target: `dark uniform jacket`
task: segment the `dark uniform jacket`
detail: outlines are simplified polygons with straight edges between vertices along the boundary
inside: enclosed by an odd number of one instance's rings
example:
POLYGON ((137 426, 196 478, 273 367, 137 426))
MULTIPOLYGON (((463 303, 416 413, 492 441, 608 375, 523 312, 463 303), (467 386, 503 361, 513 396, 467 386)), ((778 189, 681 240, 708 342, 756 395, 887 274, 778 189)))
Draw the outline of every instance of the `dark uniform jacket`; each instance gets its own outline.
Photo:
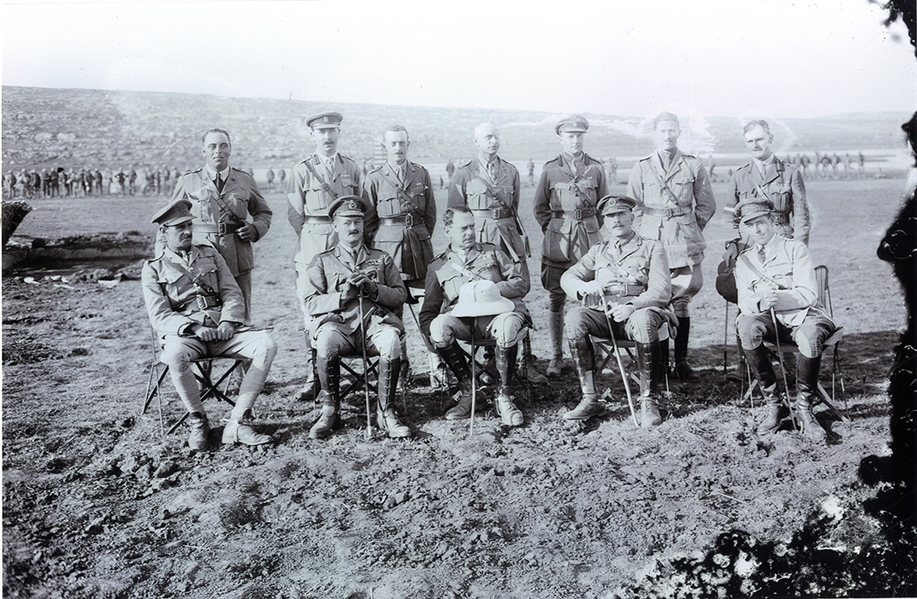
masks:
POLYGON ((596 209, 597 201, 607 194, 605 172, 600 162, 582 153, 582 163, 575 177, 568 162, 569 158, 563 154, 545 164, 535 191, 534 202, 534 215, 544 234, 542 252, 544 264, 564 267, 578 260, 596 243, 602 240, 600 231, 603 219, 596 209))
POLYGON ((774 205, 778 232, 786 237, 808 244, 810 225, 810 217, 802 173, 798 168, 775 157, 766 166, 763 178, 755 162, 750 162, 734 172, 729 184, 730 193, 726 201, 726 211, 732 213, 734 227, 738 229, 738 220, 734 214, 734 207, 740 201, 751 198, 769 199, 774 205))
POLYGON ((364 184, 365 195, 369 200, 375 211, 366 215, 366 234, 372 241, 371 245, 390 254, 406 281, 424 280, 427 270, 427 266, 433 257, 431 238, 435 225, 437 211, 430 176, 426 168, 408 161, 403 185, 399 183, 397 174, 387 162, 369 173, 364 184))
POLYGON ((222 321, 245 323, 245 308, 242 293, 227 265, 217 250, 209 246, 201 245, 190 248, 191 262, 190 267, 182 257, 167 248, 155 258, 146 262, 142 269, 142 286, 144 299, 151 324, 159 336, 170 335, 190 335, 184 330, 191 324, 219 325, 222 321))
POLYGON ((476 238, 478 242, 495 244, 517 261, 524 261, 530 254, 526 238, 518 217, 520 194, 520 176, 515 166, 497 157, 496 175, 492 178, 480 161, 476 159, 460 167, 456 172, 449 187, 448 206, 466 205, 473 210, 476 226, 476 238))
POLYGON ((221 194, 217 189, 206 168, 202 167, 178 177, 172 197, 173 201, 184 198, 192 202, 191 212, 194 217, 193 226, 193 239, 195 244, 212 246, 218 250, 234 276, 247 273, 254 268, 252 241, 259 241, 267 232, 272 222, 272 213, 252 177, 241 170, 231 167, 221 194), (248 222, 249 215, 257 233, 251 241, 239 239, 234 231, 248 222))
POLYGON ((666 250, 669 268, 674 269, 696 264, 702 261, 706 245, 702 231, 716 210, 715 201, 706 169, 699 158, 676 151, 668 169, 664 168, 657 152, 637 162, 630 173, 627 195, 638 202, 635 212, 636 218, 634 228, 641 237, 661 241, 666 250))
POLYGON ((294 259, 298 263, 308 265, 315 255, 337 245, 338 239, 328 213, 329 206, 336 198, 345 195, 362 195, 362 171, 353 160, 338 153, 334 158, 334 173, 332 179, 327 181, 327 171, 316 154, 313 155, 293 167, 291 183, 294 189, 288 195, 288 220, 299 237, 294 259))
POLYGON ((446 251, 436 257, 430 265, 427 274, 425 284, 425 297, 419 316, 420 330, 428 337, 430 333, 430 325, 437 315, 449 312, 458 300, 462 285, 473 280, 486 279, 494 282, 501 295, 514 303, 514 311, 525 315, 527 323, 531 324, 531 319, 522 299, 530 290, 530 281, 523 273, 521 263, 514 261, 494 244, 477 242, 464 261, 450 246, 446 251))
POLYGON ((407 294, 402 278, 391 257, 385 252, 362 245, 353 260, 347 251, 339 246, 316 255, 308 267, 304 302, 307 311, 313 319, 309 327, 312 337, 323 323, 332 322, 339 323, 347 334, 355 332, 360 326, 358 298, 343 301, 342 293, 347 279, 357 271, 364 272, 377 283, 377 294, 375 298, 363 297, 363 310, 366 321, 365 335, 371 335, 377 326, 390 325, 404 332, 403 322, 395 315, 403 307, 407 294))
MULTIPOLYGON (((629 240, 618 247, 615 239, 603 241, 592 247, 584 257, 562 275, 560 284, 568 296, 577 301, 581 300, 580 290, 584 284, 596 280, 602 284, 607 302, 611 304, 630 303, 637 309, 646 308, 664 308, 671 300, 671 287, 669 271, 665 250, 659 242, 642 238, 635 233, 629 240)), ((586 305, 591 308, 602 309, 601 305, 586 305)))

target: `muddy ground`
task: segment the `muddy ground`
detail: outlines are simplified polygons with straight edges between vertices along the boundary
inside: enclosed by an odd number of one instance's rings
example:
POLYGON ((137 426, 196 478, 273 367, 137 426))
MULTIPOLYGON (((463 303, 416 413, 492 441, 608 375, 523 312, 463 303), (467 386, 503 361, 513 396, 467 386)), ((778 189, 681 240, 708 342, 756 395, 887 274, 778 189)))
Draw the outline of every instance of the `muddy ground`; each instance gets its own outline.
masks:
MULTIPOLYGON (((290 261, 294 241, 280 194, 268 198, 275 211, 275 226, 256 247, 255 324, 271 328, 281 348, 256 411, 261 426, 276 442, 257 448, 219 446, 224 407, 209 402, 212 450, 195 454, 185 446, 185 429, 162 438, 156 408, 140 416, 152 352, 136 268, 114 283, 94 266, 13 273, 3 277, 3 589, 5 597, 135 597, 318 598, 459 597, 540 598, 779 595, 890 595, 888 585, 900 563, 890 558, 860 577, 844 573, 851 561, 880 550, 892 555, 881 520, 863 506, 878 492, 857 475, 863 457, 888 455, 887 374, 904 310, 891 270, 875 259, 875 246, 900 201, 901 181, 812 182, 809 195, 818 199, 812 249, 817 261, 830 265, 836 315, 847 332, 841 352, 845 394, 838 389, 837 404, 850 418, 842 421, 820 406, 815 412, 830 434, 828 444, 814 444, 789 429, 762 439, 754 434, 758 413, 723 376, 724 305, 712 289, 717 250, 704 264, 708 283, 694 303, 691 357, 702 378, 694 384, 672 380, 666 422, 650 431, 635 428, 613 375, 603 376, 615 395, 612 413, 581 428, 564 424, 560 415, 579 400, 572 368, 560 380, 530 389, 524 428, 506 429, 485 409, 474 428, 442 419, 448 403, 428 386, 425 358, 415 332, 408 342, 415 373, 404 397, 404 412, 417 433, 414 440, 365 439, 361 396, 351 397, 344 428, 325 442, 308 439, 313 406, 290 399, 305 380, 303 346, 290 261), (800 569, 777 583, 755 546, 793 559, 800 569), (678 565, 710 558, 712 565, 690 579, 678 565), (801 544, 799 535, 817 523, 818 538, 801 544), (713 551, 739 538, 740 551, 713 551)), ((152 234, 149 199, 39 201, 17 233, 22 237, 49 235, 67 221, 88 233, 101 222, 152 234)), ((535 280, 528 305, 536 316, 546 311, 546 295, 535 280)), ((547 357, 547 331, 537 329, 533 348, 542 370, 547 357)), ((181 410, 167 381, 165 416, 171 422, 181 410)), ((710 240, 726 239, 726 227, 717 221, 707 229, 710 240)), ((827 360, 822 381, 832 386, 827 360)), ((530 187, 522 201, 530 207, 530 187)))

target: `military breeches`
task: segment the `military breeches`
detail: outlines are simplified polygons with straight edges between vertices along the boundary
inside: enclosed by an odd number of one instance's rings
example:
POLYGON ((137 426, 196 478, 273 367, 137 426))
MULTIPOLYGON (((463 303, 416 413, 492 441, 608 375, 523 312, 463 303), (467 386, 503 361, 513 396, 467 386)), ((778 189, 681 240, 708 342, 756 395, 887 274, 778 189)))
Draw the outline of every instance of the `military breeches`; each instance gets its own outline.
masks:
POLYGON ((542 286, 549 292, 549 311, 554 312, 559 312, 563 310, 564 305, 566 298, 566 294, 562 288, 560 282, 563 273, 576 262, 572 262, 565 266, 557 266, 546 263, 542 260, 541 277, 542 286))
POLYGON ((168 365, 171 378, 188 412, 203 412, 199 388, 192 369, 192 360, 210 357, 221 357, 250 360, 251 363, 241 382, 236 407, 233 411, 233 415, 240 415, 252 406, 256 397, 260 394, 278 348, 276 343, 267 331, 243 330, 235 333, 231 339, 224 341, 204 342, 195 337, 180 337, 176 335, 166 335, 162 341, 162 350, 160 361, 168 365))
POLYGON ((786 326, 778 320, 776 330, 770 312, 757 314, 740 314, 736 321, 737 330, 743 350, 751 351, 759 348, 764 340, 773 342, 777 339, 784 343, 795 343, 804 357, 813 358, 820 356, 823 349, 824 342, 835 332, 836 326, 830 318, 811 309, 801 324, 795 327, 786 326))
POLYGON ((246 323, 251 322, 251 304, 252 286, 251 271, 239 274, 234 277, 236 282, 239 286, 243 295, 245 310, 244 314, 246 323))
POLYGON ((369 335, 364 337, 361 329, 351 332, 340 323, 328 322, 320 326, 315 332, 312 346, 320 358, 329 358, 343 356, 358 356, 362 354, 364 342, 367 353, 377 354, 384 360, 389 361, 401 357, 401 333, 397 328, 386 324, 370 325, 369 330, 369 335))
POLYGON ((658 310, 650 308, 637 309, 624 323, 608 319, 600 310, 577 306, 567 313, 565 321, 565 336, 570 341, 586 338, 590 335, 602 338, 610 338, 612 334, 617 339, 626 339, 646 344, 659 340, 659 329, 666 320, 658 310), (610 320, 612 329, 607 325, 610 320))
POLYGON ((676 317, 683 318, 689 317, 688 308, 689 301, 699 292, 703 284, 703 279, 701 265, 700 263, 686 266, 670 270, 672 293, 671 305, 676 317))
POLYGON ((430 324, 430 340, 436 348, 441 349, 449 347, 457 340, 470 342, 472 337, 472 325, 475 339, 494 339, 498 347, 505 348, 515 346, 520 333, 526 325, 526 319, 524 315, 517 312, 507 312, 491 317, 459 318, 446 314, 439 315, 430 324))

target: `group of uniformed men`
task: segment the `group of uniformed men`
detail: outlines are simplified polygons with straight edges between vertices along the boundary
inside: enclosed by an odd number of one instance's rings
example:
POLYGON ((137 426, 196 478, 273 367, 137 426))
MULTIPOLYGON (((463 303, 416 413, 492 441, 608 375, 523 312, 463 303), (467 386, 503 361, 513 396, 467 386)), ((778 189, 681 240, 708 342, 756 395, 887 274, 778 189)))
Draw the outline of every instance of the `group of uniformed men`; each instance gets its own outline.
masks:
MULTIPOLYGON (((406 361, 403 306, 423 301, 417 320, 435 370, 450 370, 458 384, 448 419, 470 418, 472 411, 469 359, 456 342, 491 339, 499 382, 494 408, 505 426, 519 426, 525 421, 511 394, 518 344, 534 323, 523 301, 530 287, 528 238, 519 218, 520 177, 516 167, 499 157, 500 137, 496 126, 485 122, 474 129, 477 158, 455 170, 442 223, 450 245, 436 257, 431 243, 437 212, 429 171, 408 159, 409 135, 404 126, 391 126, 382 135, 388 161, 365 175, 354 161, 336 152, 343 116, 326 111, 306 118, 317 149, 292 169, 287 218, 300 238, 295 252, 296 292, 304 318, 309 380, 302 394, 314 396, 321 409, 309 436, 327 438, 340 423, 340 358, 368 351, 379 358, 377 425, 392 438, 413 435, 394 407, 395 388, 406 361)), ((698 378, 687 361, 690 299, 701 289, 705 226, 716 211, 707 170, 698 158, 678 151, 680 125, 676 115, 662 112, 654 122, 655 151, 633 167, 625 195, 609 194, 603 164, 583 152, 588 119, 574 114, 555 123, 562 154, 545 164, 534 194, 534 216, 543 231, 541 281, 549 296, 548 329, 552 353, 546 375, 561 375, 565 343, 573 358, 582 392, 581 402, 563 418, 580 422, 606 411, 595 383, 595 338, 633 340, 640 388, 642 426, 662 423, 657 386, 665 373, 668 338, 674 342, 674 375, 687 381, 698 378), (565 313, 567 298, 577 305, 565 313)), ((250 428, 251 410, 277 349, 267 332, 250 328, 252 245, 267 233, 273 215, 250 175, 229 166, 230 133, 214 128, 202 137, 205 166, 179 177, 171 203, 154 215, 164 248, 143 270, 144 295, 151 320, 163 343, 162 357, 191 417, 190 447, 204 449, 210 427, 190 365, 194 358, 226 354, 246 360, 239 398, 223 433, 223 443, 262 444, 271 438, 250 428)), ((800 348, 797 409, 807 435, 823 437, 825 432, 811 414, 822 344, 835 327, 816 301, 812 263, 807 250, 809 215, 800 170, 774 157, 770 129, 766 121, 752 121, 743 132, 753 161, 733 173, 726 209, 733 213, 742 251, 735 269, 740 310, 736 334, 767 399, 768 412, 758 431, 763 434, 779 428, 781 414, 774 373, 761 341, 774 335, 794 340, 800 348)), ((522 376, 541 376, 528 369, 522 376)))

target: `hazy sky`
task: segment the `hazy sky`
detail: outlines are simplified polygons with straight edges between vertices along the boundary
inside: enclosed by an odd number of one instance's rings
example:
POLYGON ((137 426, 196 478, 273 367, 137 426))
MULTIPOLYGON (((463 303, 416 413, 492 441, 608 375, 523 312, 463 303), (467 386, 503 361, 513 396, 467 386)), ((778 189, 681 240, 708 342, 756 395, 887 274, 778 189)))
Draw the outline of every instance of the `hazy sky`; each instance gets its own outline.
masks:
POLYGON ((2 85, 181 92, 318 101, 588 112, 643 117, 667 107, 684 106, 709 116, 809 117, 852 112, 896 111, 909 114, 917 108, 917 62, 902 24, 883 28, 884 10, 866 0, 692 0, 501 2, 323 2, 5 2, 2 11, 2 85))

